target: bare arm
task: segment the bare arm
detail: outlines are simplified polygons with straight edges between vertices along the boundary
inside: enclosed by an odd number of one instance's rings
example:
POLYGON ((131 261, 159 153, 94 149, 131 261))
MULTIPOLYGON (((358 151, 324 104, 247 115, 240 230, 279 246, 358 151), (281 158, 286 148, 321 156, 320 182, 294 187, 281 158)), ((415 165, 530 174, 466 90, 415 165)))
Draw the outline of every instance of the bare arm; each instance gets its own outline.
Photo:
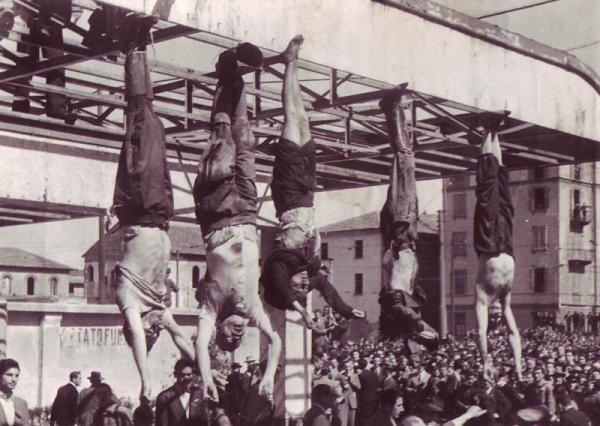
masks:
POLYGON ((210 341, 215 331, 215 320, 213 316, 209 314, 201 314, 198 319, 198 335, 196 341, 196 357, 205 392, 204 394, 213 399, 218 400, 218 394, 214 382, 210 365, 210 360, 209 347, 210 341))
POLYGON ((312 321, 311 316, 305 308, 296 300, 294 301, 293 301, 292 305, 295 310, 300 313, 305 323, 308 328, 313 329, 315 326, 314 322, 312 321))
POLYGON ((281 352, 281 340, 279 336, 273 328, 270 320, 266 314, 261 301, 257 298, 254 304, 254 318, 260 331, 269 339, 269 343, 267 355, 267 363, 265 372, 258 391, 272 401, 273 393, 274 378, 281 352))

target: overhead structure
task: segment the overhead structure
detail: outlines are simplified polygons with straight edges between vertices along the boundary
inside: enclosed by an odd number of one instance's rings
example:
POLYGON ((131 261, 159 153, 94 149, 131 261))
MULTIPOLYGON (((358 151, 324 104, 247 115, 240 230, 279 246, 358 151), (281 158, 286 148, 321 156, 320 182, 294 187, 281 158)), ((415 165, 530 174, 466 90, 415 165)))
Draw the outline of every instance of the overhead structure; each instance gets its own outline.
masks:
MULTIPOLYGON (((297 32, 306 35, 300 62, 302 89, 317 149, 318 188, 325 190, 386 184, 391 160, 384 119, 378 105, 382 91, 400 83, 409 84, 405 104, 410 121, 409 131, 416 144, 417 179, 439 178, 475 169, 481 130, 478 117, 487 111, 508 110, 512 113, 502 136, 507 167, 520 168, 590 161, 600 158, 599 79, 574 57, 425 0, 302 0, 220 1, 110 0, 97 3, 85 2, 83 16, 76 22, 64 22, 57 15, 51 18, 65 27, 65 41, 60 49, 31 38, 27 27, 18 20, 0 44, 0 90, 6 95, 0 98, 0 157, 5 160, 0 172, 4 187, 0 196, 0 226, 101 214, 110 204, 118 151, 124 138, 123 59, 115 42, 91 48, 82 45, 82 39, 90 34, 87 19, 94 8, 109 5, 157 15, 163 18, 153 32, 154 46, 148 49, 155 90, 155 109, 167 128, 169 161, 175 178, 177 213, 189 219, 193 204, 190 190, 197 162, 206 145, 211 102, 216 83, 212 65, 219 52, 245 39, 262 47, 266 60, 262 71, 247 71, 250 116, 258 144, 257 167, 260 182, 269 182, 273 159, 269 148, 279 135, 284 117, 280 97, 283 70, 275 56, 297 32), (67 96, 75 125, 44 115, 48 93, 67 96), (32 60, 16 46, 41 47, 62 53, 53 59, 32 60), (47 84, 44 75, 53 69, 66 69, 66 87, 47 84), (32 105, 28 113, 13 111, 12 104, 26 96, 32 105)), ((35 15, 40 11, 35 0, 14 0, 35 15)))

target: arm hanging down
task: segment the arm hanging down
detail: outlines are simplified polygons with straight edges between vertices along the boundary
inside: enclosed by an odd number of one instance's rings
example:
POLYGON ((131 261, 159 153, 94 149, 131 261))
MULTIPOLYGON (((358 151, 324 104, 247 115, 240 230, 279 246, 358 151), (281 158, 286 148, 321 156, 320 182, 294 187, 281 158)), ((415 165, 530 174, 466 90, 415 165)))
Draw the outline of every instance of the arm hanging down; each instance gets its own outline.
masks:
POLYGON ((271 401, 273 400, 273 396, 274 380, 281 352, 281 340, 278 334, 273 328, 271 323, 265 312, 259 297, 254 304, 253 316, 259 329, 269 339, 269 344, 267 354, 267 363, 264 375, 259 386, 259 393, 271 401))
POLYGON ((209 348, 210 342, 215 330, 216 319, 210 315, 200 315, 198 319, 198 335, 196 341, 196 357, 203 385, 203 395, 206 395, 210 399, 218 402, 218 391, 213 379, 211 368, 209 348))

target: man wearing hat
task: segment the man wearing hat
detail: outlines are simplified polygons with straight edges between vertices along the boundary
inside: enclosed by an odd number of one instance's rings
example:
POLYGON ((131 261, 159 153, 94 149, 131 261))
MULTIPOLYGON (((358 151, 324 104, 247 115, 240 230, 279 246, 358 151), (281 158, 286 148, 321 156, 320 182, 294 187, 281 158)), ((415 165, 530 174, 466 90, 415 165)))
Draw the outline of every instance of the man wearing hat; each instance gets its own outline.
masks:
MULTIPOLYGON (((103 382, 103 379, 100 372, 96 371, 92 371, 88 379, 90 382, 90 387, 84 389, 80 392, 78 409, 79 415, 78 426, 91 426, 94 421, 94 415, 100 404, 100 395, 98 395, 98 389, 103 382)), ((118 402, 118 399, 113 393, 112 398, 115 403, 118 402)))
POLYGON ((354 309, 345 303, 328 280, 326 272, 321 271, 321 260, 316 254, 321 245, 319 233, 315 223, 314 196, 316 181, 315 144, 310 133, 309 119, 304 107, 298 76, 298 52, 304 40, 302 35, 297 35, 289 43, 281 58, 285 65, 282 95, 284 114, 284 121, 281 139, 273 146, 275 157, 271 187, 275 209, 279 222, 276 238, 276 249, 264 262, 261 283, 265 291, 264 296, 267 303, 278 309, 288 309, 298 311, 308 327, 313 328, 311 313, 306 311, 306 298, 308 293, 314 289, 318 290, 333 309, 346 318, 364 318, 364 312, 358 309, 354 309))

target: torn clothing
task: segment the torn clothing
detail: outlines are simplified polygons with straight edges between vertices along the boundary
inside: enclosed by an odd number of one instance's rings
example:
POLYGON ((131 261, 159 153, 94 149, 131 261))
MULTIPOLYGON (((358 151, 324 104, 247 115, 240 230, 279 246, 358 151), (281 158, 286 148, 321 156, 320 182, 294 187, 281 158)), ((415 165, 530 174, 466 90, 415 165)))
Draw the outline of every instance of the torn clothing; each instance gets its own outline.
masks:
POLYGON ((205 237, 214 231, 229 226, 244 224, 256 224, 257 212, 257 192, 255 182, 255 140, 249 126, 246 108, 244 82, 240 79, 233 81, 225 81, 218 86, 213 102, 212 128, 208 146, 200 161, 198 173, 193 190, 196 217, 205 237))

